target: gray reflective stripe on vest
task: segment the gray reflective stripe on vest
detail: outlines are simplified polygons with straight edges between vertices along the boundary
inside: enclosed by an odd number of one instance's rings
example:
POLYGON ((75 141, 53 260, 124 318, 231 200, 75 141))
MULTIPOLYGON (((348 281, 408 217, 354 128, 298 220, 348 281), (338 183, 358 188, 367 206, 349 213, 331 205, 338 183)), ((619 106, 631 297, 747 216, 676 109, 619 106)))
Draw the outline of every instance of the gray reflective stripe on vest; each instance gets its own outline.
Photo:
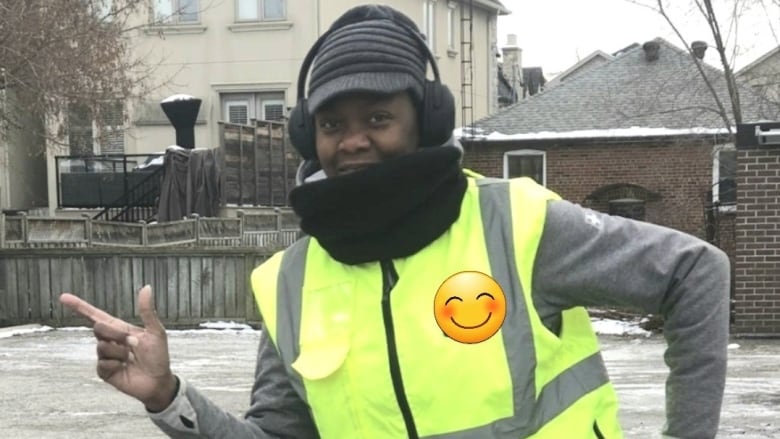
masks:
POLYGON ((453 433, 429 436, 425 439, 470 439, 477 438, 516 439, 532 435, 583 396, 608 382, 608 377, 599 353, 594 354, 574 365, 546 385, 540 393, 539 398, 535 399, 534 377, 536 362, 534 357, 532 332, 515 259, 509 183, 505 180, 485 178, 477 180, 485 239, 492 277, 503 287, 507 302, 507 316, 502 327, 503 339, 514 389, 514 416, 496 421, 487 425, 453 433))
POLYGON ((277 291, 276 345, 288 374, 291 378, 291 383, 295 391, 306 401, 304 384, 297 371, 290 366, 297 358, 299 354, 299 343, 302 303, 302 293, 308 248, 311 237, 307 236, 292 244, 283 254, 278 276, 277 291))
MULTIPOLYGON (((532 331, 514 256, 513 225, 511 221, 509 183, 503 180, 485 178, 477 180, 485 239, 492 277, 503 287, 507 302, 507 316, 502 327, 502 334, 514 390, 514 415, 487 425, 452 433, 428 436, 423 439, 474 439, 479 438, 516 439, 530 436, 569 407, 581 397, 607 383, 608 379, 600 354, 595 354, 579 362, 561 374, 543 388, 537 400, 535 396, 534 376, 536 361, 534 357, 532 331)), ((281 263, 278 283, 277 316, 277 345, 294 388, 305 402, 305 389, 301 378, 289 365, 298 357, 302 292, 309 238, 305 237, 286 250, 281 263)))

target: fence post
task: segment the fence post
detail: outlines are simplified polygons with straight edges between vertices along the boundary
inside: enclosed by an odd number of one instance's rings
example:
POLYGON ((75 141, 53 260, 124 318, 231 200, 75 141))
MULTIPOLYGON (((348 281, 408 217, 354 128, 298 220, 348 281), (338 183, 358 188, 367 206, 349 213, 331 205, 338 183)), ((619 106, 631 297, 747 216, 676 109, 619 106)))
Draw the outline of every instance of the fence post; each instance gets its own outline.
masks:
POLYGON ((142 247, 147 247, 148 243, 148 231, 147 227, 148 225, 146 221, 142 220, 138 221, 141 225, 141 243, 142 247))
POLYGON ((286 123, 282 123, 282 134, 281 138, 282 144, 282 153, 283 185, 284 197, 287 197, 289 193, 288 186, 288 176, 287 147, 287 132, 286 123))
POLYGON ((277 234, 276 239, 277 245, 281 246, 283 241, 281 240, 283 239, 282 234, 282 216, 281 209, 278 207, 274 207, 274 211, 276 214, 276 228, 277 234))
POLYGON ((254 194, 253 205, 255 206, 263 204, 260 200, 260 171, 258 162, 259 160, 259 151, 257 139, 258 133, 259 121, 255 119, 251 119, 252 131, 252 148, 253 160, 254 182, 254 194))
POLYGON ((268 203, 272 206, 274 205, 274 195, 273 188, 274 190, 273 171, 273 122, 267 122, 268 140, 268 189, 269 199, 268 203))
POLYGON ((23 244, 24 247, 28 247, 29 245, 28 227, 28 223, 27 214, 24 212, 20 212, 19 214, 21 217, 21 224, 23 244))
POLYGON ((238 173, 238 204, 239 206, 243 205, 243 185, 244 187, 243 176, 244 159, 243 148, 243 126, 238 124, 239 155, 239 162, 238 173))
POLYGON ((193 223, 194 231, 193 229, 194 234, 195 244, 197 247, 200 243, 200 215, 196 213, 191 213, 190 218, 194 220, 193 223))
POLYGON ((248 246, 247 240, 248 241, 245 235, 245 210, 237 210, 236 214, 239 219, 239 226, 240 246, 248 246))
POLYGON ((84 228, 85 232, 85 239, 87 247, 91 247, 93 242, 92 235, 92 219, 90 215, 83 212, 81 216, 84 218, 85 226, 84 228))

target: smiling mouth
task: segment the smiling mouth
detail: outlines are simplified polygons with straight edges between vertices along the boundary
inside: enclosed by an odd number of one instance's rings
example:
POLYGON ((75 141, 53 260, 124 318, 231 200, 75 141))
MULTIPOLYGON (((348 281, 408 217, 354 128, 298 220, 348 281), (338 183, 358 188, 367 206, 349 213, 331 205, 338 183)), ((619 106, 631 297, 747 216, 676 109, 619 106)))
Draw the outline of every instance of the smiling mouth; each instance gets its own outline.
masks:
POLYGON ((450 319, 455 325, 461 328, 466 329, 474 329, 482 326, 487 323, 490 319, 492 315, 492 311, 483 322, 477 325, 473 326, 466 326, 459 324, 452 316, 450 319))
POLYGON ((347 165, 339 167, 338 170, 339 174, 345 174, 359 171, 370 167, 374 165, 374 163, 364 163, 366 164, 361 164, 347 165))

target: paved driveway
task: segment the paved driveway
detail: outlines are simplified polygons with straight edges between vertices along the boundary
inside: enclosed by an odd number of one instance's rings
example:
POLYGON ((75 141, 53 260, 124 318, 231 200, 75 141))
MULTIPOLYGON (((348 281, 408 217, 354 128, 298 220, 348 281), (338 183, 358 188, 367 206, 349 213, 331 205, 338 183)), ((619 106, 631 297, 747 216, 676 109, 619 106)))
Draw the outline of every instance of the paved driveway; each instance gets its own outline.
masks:
MULTIPOLYGON (((104 438, 119 439, 158 438, 163 436, 147 418, 140 403, 114 390, 97 378, 94 372, 94 342, 88 329, 41 332, 0 339, 0 437, 18 439, 104 438)), ((170 344, 175 372, 185 376, 223 407, 238 415, 247 407, 254 365, 254 356, 259 333, 251 330, 170 331, 170 344)), ((740 347, 730 350, 730 369, 720 437, 751 439, 780 437, 780 341, 738 341, 740 347)), ((663 385, 666 373, 662 358, 664 343, 660 336, 629 338, 602 336, 605 359, 622 403, 621 416, 627 438, 658 438, 663 421, 663 385)))

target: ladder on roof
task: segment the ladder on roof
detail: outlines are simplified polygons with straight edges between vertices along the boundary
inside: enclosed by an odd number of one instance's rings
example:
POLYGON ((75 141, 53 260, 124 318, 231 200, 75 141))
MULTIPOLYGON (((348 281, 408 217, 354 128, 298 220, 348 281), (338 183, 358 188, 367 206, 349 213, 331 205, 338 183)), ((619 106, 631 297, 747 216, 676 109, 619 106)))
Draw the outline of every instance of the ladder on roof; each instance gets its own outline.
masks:
POLYGON ((461 1, 460 27, 461 43, 461 114, 462 138, 468 137, 473 137, 473 124, 474 86, 473 47, 473 0, 461 1))

